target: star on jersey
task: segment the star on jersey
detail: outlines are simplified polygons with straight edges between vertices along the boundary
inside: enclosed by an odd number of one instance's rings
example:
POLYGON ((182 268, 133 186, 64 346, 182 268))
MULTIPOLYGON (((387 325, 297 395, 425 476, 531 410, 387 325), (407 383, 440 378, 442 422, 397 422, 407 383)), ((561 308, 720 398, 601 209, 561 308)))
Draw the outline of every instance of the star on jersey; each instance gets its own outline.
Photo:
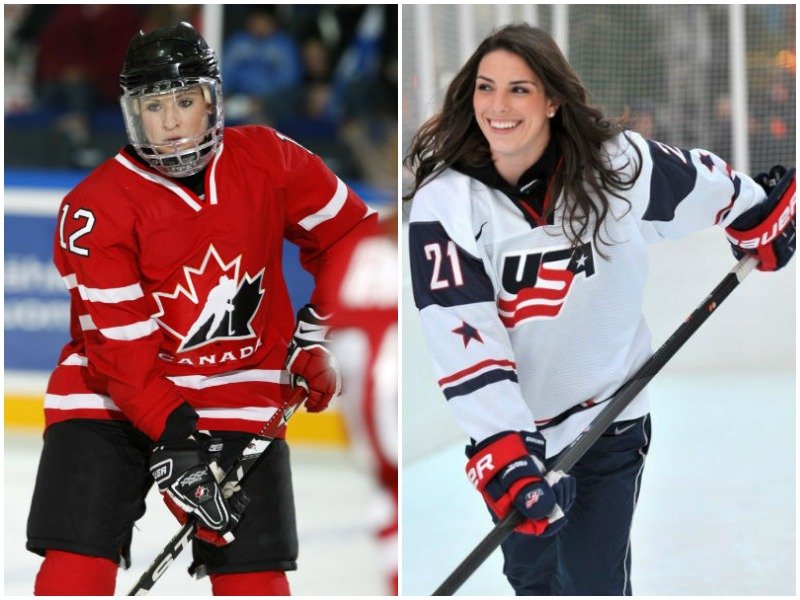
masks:
POLYGON ((462 336, 465 349, 471 340, 475 340, 480 343, 484 343, 480 335, 479 331, 464 321, 462 321, 462 326, 452 330, 452 332, 462 336))
POLYGON ((575 249, 567 266, 567 270, 576 275, 582 272, 586 272, 588 277, 589 276, 594 273, 594 264, 590 246, 582 245, 575 249))
POLYGON ((702 164, 703 164, 707 167, 710 172, 714 170, 714 165, 713 160, 709 154, 701 154, 700 156, 700 160, 702 164))

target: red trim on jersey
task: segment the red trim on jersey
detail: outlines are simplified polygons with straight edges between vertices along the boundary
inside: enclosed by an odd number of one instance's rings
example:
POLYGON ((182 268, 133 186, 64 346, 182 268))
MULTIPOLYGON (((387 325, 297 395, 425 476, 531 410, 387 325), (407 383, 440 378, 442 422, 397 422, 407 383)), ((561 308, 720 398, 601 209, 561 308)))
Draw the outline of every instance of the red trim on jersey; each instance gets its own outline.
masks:
POLYGON ((552 199, 552 192, 555 180, 555 176, 558 172, 563 162, 563 157, 560 157, 557 163, 552 176, 549 178, 542 206, 541 214, 538 212, 524 200, 520 199, 519 205, 534 219, 539 226, 543 226, 547 224, 547 216, 552 199))
POLYGON ((461 371, 454 373, 443 378, 438 381, 439 386, 443 386, 461 378, 474 373, 484 368, 492 365, 496 365, 504 367, 511 367, 512 369, 516 369, 516 365, 514 361, 503 359, 488 359, 475 364, 461 371))
MULTIPOLYGON (((738 195, 735 191, 731 199, 730 203, 716 214, 714 224, 717 225, 726 217, 733 205, 738 195)), ((726 173, 731 179, 733 183, 733 171, 730 165, 726 163, 725 167, 726 173)))
POLYGON ((716 214, 714 224, 717 225, 726 217, 730 210, 733 206, 736 198, 732 198, 729 204, 723 208, 716 214))

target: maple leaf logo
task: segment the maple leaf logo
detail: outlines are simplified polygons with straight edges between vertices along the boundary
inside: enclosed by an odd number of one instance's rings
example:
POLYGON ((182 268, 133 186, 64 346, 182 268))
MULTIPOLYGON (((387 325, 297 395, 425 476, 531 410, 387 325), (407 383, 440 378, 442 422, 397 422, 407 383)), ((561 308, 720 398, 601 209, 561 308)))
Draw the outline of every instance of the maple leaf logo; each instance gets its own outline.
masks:
POLYGON ((241 255, 226 263, 211 243, 199 267, 183 266, 183 280, 176 285, 173 292, 154 292, 153 297, 159 309, 153 316, 163 328, 181 341, 178 352, 195 349, 215 341, 245 339, 257 336, 250 325, 263 299, 264 291, 261 286, 264 269, 252 276, 246 272, 240 277, 241 255))

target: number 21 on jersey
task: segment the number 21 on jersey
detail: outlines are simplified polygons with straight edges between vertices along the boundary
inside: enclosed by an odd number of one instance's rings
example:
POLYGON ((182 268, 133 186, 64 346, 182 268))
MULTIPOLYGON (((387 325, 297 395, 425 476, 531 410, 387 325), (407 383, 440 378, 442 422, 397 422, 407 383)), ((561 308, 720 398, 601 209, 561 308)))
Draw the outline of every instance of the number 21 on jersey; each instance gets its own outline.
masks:
POLYGON ((424 252, 426 257, 429 261, 433 261, 432 275, 430 285, 430 290, 437 290, 450 287, 451 283, 442 273, 443 256, 446 256, 450 265, 450 271, 452 275, 452 284, 457 287, 463 285, 463 276, 456 247, 453 241, 446 242, 446 250, 443 252, 441 243, 430 243, 424 246, 424 252))

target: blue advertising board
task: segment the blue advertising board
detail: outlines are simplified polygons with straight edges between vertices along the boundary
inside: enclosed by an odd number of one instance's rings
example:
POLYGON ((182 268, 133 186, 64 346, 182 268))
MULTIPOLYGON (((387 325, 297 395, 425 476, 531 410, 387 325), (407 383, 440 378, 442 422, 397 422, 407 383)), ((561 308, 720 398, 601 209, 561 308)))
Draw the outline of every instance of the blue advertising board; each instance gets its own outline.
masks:
POLYGON ((6 214, 4 218, 5 237, 4 280, 5 368, 13 370, 50 370, 55 366, 59 351, 69 338, 69 297, 65 286, 52 263, 52 243, 56 220, 55 216, 15 214, 6 214))

